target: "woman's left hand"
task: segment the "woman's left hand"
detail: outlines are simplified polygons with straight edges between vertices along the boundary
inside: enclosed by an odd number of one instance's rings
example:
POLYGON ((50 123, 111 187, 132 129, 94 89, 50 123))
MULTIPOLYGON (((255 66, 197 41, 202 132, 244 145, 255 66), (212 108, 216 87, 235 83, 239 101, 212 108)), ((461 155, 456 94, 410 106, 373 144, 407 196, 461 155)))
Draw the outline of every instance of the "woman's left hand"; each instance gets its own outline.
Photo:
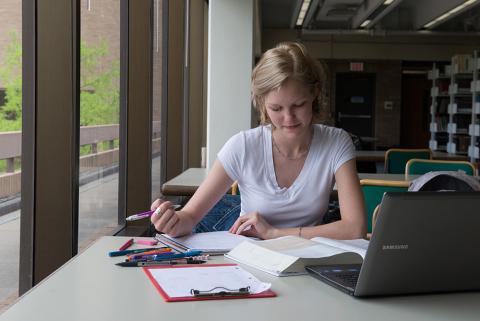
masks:
POLYGON ((262 239, 269 239, 275 237, 276 228, 272 226, 257 212, 252 212, 239 217, 229 230, 230 233, 241 234, 247 236, 256 237, 262 239))

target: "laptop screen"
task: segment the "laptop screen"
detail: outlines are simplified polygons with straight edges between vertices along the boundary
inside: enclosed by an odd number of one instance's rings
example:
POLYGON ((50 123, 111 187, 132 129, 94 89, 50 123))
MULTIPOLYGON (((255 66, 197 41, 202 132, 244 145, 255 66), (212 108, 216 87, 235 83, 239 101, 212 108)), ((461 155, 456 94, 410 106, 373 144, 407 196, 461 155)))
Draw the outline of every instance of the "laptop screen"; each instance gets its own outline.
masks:
POLYGON ((384 195, 376 224, 355 290, 355 296, 374 295, 388 295, 412 293, 444 292, 480 289, 480 278, 472 277, 480 270, 480 239, 479 235, 480 225, 480 192, 408 192, 406 193, 388 193, 384 195))

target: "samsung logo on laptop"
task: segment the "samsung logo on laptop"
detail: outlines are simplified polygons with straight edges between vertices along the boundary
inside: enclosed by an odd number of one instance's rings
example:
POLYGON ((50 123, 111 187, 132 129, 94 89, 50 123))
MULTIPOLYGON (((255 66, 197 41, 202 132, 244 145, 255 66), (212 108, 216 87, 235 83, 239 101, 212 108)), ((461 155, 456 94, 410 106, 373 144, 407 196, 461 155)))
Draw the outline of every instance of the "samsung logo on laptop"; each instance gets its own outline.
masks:
POLYGON ((382 246, 382 250, 408 250, 408 245, 406 244, 393 244, 391 245, 384 245, 382 246))

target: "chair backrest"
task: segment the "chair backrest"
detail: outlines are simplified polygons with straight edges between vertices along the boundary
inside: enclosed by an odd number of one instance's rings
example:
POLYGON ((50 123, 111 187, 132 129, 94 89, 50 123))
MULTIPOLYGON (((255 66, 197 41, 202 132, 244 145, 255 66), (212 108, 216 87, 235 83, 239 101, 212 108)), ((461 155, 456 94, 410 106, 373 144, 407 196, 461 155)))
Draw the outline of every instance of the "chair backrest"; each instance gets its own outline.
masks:
POLYGON ((238 182, 236 181, 235 180, 231 186, 231 190, 230 191, 232 195, 238 195, 239 193, 238 186, 238 182))
POLYGON ((372 233, 375 228, 376 223, 378 216, 380 208, 380 204, 376 206, 373 212, 372 219, 372 233))
POLYGON ((430 149, 400 149, 394 148, 386 151, 385 158, 385 173, 401 174, 405 173, 405 168, 407 161, 414 158, 417 159, 432 159, 432 153, 430 149))
POLYGON ((471 163, 466 161, 458 161, 436 160, 415 159, 411 159, 406 163, 405 172, 406 175, 420 175, 425 174, 432 171, 456 171, 460 170, 464 172, 468 175, 474 176, 476 174, 476 170, 475 166, 471 163))
POLYGON ((367 232, 370 233, 372 232, 372 218, 374 210, 381 201, 384 193, 387 192, 406 192, 410 184, 410 181, 395 181, 385 180, 365 179, 361 179, 360 183, 364 197, 366 207, 367 217, 367 232))

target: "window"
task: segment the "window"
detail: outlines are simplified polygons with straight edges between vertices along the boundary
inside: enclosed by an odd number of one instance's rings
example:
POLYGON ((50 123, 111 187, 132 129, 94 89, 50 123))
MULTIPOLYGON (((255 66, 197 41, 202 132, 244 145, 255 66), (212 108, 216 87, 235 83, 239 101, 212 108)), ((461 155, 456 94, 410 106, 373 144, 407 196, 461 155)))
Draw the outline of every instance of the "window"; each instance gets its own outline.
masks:
POLYGON ((120 0, 88 0, 81 2, 81 42, 80 65, 80 141, 79 180, 79 212, 78 243, 79 251, 101 235, 111 235, 118 225, 119 137, 120 55, 120 0))
POLYGON ((161 182, 164 175, 163 165, 161 161, 162 149, 162 129, 161 122, 163 117, 162 108, 164 99, 163 88, 164 77, 165 75, 163 65, 163 53, 164 49, 163 24, 164 21, 163 16, 165 5, 164 0, 154 0, 153 25, 153 44, 152 48, 153 66, 153 86, 152 90, 153 94, 152 101, 152 171, 152 200, 160 197, 161 182))
POLYGON ((2 26, 0 30, 0 256, 4 258, 0 264, 0 311, 15 299, 18 295, 20 224, 20 194, 21 166, 22 86, 22 73, 22 49, 21 45, 22 23, 22 2, 18 0, 5 0, 0 2, 0 22, 2 26))

